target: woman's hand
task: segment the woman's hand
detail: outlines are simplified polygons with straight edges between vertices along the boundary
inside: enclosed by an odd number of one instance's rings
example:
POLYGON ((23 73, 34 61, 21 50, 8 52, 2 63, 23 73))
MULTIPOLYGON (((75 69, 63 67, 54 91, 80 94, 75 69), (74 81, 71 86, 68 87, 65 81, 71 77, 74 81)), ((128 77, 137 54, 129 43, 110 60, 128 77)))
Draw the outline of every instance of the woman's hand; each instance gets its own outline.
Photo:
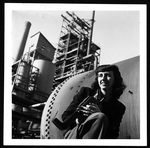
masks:
POLYGON ((101 111, 97 104, 92 103, 90 104, 89 104, 85 106, 81 106, 81 107, 80 111, 84 113, 83 114, 84 116, 88 116, 93 113, 100 112, 101 112, 101 111))

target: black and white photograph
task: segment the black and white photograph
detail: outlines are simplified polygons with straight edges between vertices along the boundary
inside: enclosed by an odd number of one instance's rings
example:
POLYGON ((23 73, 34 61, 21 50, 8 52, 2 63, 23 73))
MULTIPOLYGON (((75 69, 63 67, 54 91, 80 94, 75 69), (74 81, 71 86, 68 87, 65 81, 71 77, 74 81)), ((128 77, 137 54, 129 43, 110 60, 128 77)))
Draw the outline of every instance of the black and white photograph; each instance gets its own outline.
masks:
POLYGON ((4 145, 41 145, 50 146, 52 145, 79 146, 145 146, 147 142, 147 116, 146 61, 146 5, 96 4, 45 4, 9 3, 5 3, 5 66, 4 93, 4 145))

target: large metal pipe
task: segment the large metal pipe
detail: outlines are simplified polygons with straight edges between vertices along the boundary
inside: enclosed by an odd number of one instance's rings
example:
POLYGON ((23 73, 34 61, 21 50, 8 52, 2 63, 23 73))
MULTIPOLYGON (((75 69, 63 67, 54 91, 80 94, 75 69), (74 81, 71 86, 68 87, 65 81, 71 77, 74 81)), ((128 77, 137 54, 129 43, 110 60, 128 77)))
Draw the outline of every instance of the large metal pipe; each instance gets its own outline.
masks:
POLYGON ((17 52, 16 53, 15 57, 14 58, 14 62, 18 61, 21 57, 23 54, 27 39, 31 25, 31 23, 27 21, 25 23, 25 27, 21 41, 17 52))
MULTIPOLYGON (((50 96, 45 105, 41 121, 41 138, 46 139, 62 139, 65 131, 60 130, 53 124, 52 120, 56 117, 62 121, 61 118, 62 114, 66 109, 71 102, 73 98, 74 95, 79 91, 81 87, 90 87, 93 82, 95 79, 95 72, 93 71, 89 71, 84 73, 76 75, 67 79, 56 87, 55 89, 50 96)), ((121 102, 126 106, 126 110, 121 123, 120 126, 120 130, 118 139, 139 139, 140 137, 140 106, 139 75, 139 56, 126 60, 115 64, 118 65, 118 66, 124 81, 127 87, 123 94, 122 95, 119 100, 121 102)))

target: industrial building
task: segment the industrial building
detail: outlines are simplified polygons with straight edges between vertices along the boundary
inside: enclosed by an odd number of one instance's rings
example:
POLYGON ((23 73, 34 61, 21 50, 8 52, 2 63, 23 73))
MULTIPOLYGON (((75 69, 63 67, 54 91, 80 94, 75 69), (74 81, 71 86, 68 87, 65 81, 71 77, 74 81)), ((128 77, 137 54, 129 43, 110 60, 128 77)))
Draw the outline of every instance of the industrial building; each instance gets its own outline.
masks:
MULTIPOLYGON (((12 66, 12 98, 13 108, 12 112, 13 120, 12 124, 13 128, 12 130, 13 136, 12 138, 29 138, 34 137, 32 138, 38 137, 39 139, 39 134, 40 130, 39 129, 42 112, 44 106, 43 102, 46 102, 48 98, 51 93, 51 91, 53 83, 54 74, 55 70, 55 66, 52 62, 54 55, 55 49, 50 43, 43 35, 40 31, 30 38, 31 44, 29 48, 29 51, 22 56, 21 56, 19 60, 15 62, 12 66), (43 105, 38 108, 31 107, 33 106, 31 105, 37 104, 39 103, 43 105)), ((25 42, 25 39, 22 41, 25 42)))

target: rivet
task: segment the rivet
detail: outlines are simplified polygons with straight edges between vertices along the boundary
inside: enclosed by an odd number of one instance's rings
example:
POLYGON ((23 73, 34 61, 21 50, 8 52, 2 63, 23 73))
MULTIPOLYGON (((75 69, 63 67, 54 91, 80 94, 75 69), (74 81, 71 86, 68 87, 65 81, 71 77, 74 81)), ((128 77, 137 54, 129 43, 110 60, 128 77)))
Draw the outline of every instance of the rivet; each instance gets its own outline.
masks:
POLYGON ((74 89, 73 88, 73 87, 74 86, 70 87, 70 90, 74 89))

